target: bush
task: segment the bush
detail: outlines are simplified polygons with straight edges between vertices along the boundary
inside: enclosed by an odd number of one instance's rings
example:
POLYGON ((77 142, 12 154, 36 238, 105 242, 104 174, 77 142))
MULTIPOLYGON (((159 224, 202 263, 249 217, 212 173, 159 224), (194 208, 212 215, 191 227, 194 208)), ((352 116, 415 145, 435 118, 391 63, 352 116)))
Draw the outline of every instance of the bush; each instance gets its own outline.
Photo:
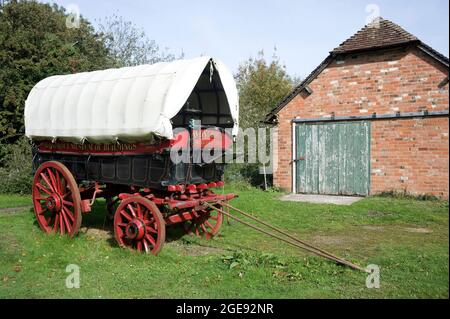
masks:
POLYGON ((0 159, 0 193, 29 194, 31 193, 31 187, 33 178, 32 171, 32 159, 31 146, 29 143, 27 138, 23 137, 13 144, 2 144, 0 148, 2 155, 0 159))
POLYGON ((388 191, 384 191, 378 194, 375 195, 379 197, 384 197, 398 199, 416 200, 425 201, 436 201, 440 199, 436 196, 431 194, 413 194, 405 190, 401 191, 392 190, 388 191))
MULTIPOLYGON (((231 163, 226 165, 224 175, 225 181, 226 183, 243 185, 246 184, 250 186, 256 187, 264 189, 264 175, 259 173, 260 164, 245 164, 231 163)), ((272 175, 267 173, 267 185, 269 189, 272 185, 272 175)))

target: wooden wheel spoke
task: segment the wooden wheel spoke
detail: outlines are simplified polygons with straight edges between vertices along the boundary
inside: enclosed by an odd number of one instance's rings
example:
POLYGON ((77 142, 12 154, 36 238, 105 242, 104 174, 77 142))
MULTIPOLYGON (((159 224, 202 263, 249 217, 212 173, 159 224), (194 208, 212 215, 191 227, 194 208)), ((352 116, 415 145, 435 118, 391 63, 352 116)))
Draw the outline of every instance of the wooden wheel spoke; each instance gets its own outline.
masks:
POLYGON ((56 213, 55 218, 53 229, 55 233, 57 232, 59 225, 59 214, 57 214, 56 213))
POLYGON ((121 210, 120 213, 121 215, 125 217, 128 221, 131 221, 133 219, 125 210, 121 210))
POLYGON ((40 183, 36 183, 35 186, 39 189, 43 191, 49 195, 53 195, 52 194, 51 190, 49 190, 46 188, 40 183))
POLYGON ((142 241, 144 248, 144 249, 146 253, 150 252, 150 248, 148 244, 146 239, 144 238, 142 241))
POLYGON ((147 232, 149 232, 157 234, 157 230, 152 227, 153 226, 147 225, 146 228, 147 232))
POLYGON ((69 206, 73 207, 74 206, 73 202, 65 200, 63 200, 63 204, 69 206))
POLYGON ((42 179, 47 185, 51 192, 54 193, 55 191, 55 190, 52 184, 49 180, 45 173, 43 172, 41 172, 40 175, 42 179))
POLYGON ((146 233, 145 237, 151 244, 153 247, 156 245, 156 241, 155 240, 151 235, 147 234, 146 233))
POLYGON ((206 233, 208 233, 207 229, 206 228, 204 223, 200 224, 201 229, 206 233))
POLYGON ((71 211, 65 207, 63 205, 63 210, 65 213, 70 219, 72 223, 73 223, 75 219, 71 211))
POLYGON ((199 227, 197 226, 195 226, 195 234, 198 236, 200 236, 199 227))
POLYGON ((131 214, 135 219, 137 216, 137 215, 134 209, 131 204, 128 204, 127 207, 131 213, 131 214))
POLYGON ((65 234, 65 227, 62 215, 62 213, 60 213, 59 216, 59 222, 60 234, 63 235, 65 234))
POLYGON ((72 228, 71 230, 71 226, 67 218, 65 213, 62 210, 61 215, 62 215, 65 227, 65 228, 70 235, 72 228))
POLYGON ((213 231, 214 227, 207 219, 205 222, 205 225, 209 227, 210 227, 213 231))
POLYGON ((138 204, 137 207, 137 215, 139 218, 143 218, 142 208, 141 205, 138 204))
POLYGON ((138 251, 142 251, 142 243, 143 242, 139 241, 137 243, 137 249, 138 251))
POLYGON ((118 235, 120 238, 125 238, 126 235, 124 230, 120 228, 119 227, 115 234, 117 238, 118 235))
MULTIPOLYGON (((55 171, 56 175, 56 182, 58 186, 60 196, 62 194, 64 189, 63 189, 61 177, 58 171, 57 170, 55 171)), ((64 178, 63 179, 64 181, 64 178)))
POLYGON ((52 168, 47 168, 47 174, 49 177, 53 187, 54 192, 59 193, 60 193, 60 185, 57 184, 56 179, 51 169, 52 168))
POLYGON ((63 200, 64 199, 71 195, 71 190, 68 190, 67 192, 62 195, 63 200))

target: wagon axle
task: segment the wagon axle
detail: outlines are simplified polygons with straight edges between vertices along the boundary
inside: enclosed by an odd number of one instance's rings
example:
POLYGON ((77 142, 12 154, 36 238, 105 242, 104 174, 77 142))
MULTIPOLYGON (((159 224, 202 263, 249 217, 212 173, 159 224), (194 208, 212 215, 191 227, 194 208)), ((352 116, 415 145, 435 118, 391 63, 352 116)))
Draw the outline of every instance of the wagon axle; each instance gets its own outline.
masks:
POLYGON ((48 197, 45 201, 45 205, 49 211, 56 212, 61 210, 62 205, 62 200, 60 196, 58 194, 54 193, 52 195, 48 197))
POLYGON ((146 232, 145 223, 144 221, 138 218, 136 218, 131 221, 131 222, 127 224, 125 231, 125 233, 128 239, 133 240, 141 240, 144 236, 146 232))

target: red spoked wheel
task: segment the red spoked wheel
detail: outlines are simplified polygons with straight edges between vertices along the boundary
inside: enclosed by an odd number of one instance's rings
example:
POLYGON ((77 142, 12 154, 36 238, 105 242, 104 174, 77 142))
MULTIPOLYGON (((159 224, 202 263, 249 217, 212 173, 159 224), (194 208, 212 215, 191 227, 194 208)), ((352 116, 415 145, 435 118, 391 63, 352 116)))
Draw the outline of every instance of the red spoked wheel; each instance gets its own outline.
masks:
MULTIPOLYGON (((197 211, 200 217, 185 222, 183 225, 186 233, 209 239, 216 235, 219 231, 223 221, 223 214, 213 209, 208 208, 206 209, 197 211)), ((221 210, 221 205, 217 207, 221 210)))
POLYGON ((136 196, 125 199, 121 202, 116 211, 114 218, 114 233, 119 246, 157 255, 162 248, 165 241, 165 222, 162 215, 156 205, 146 198, 136 196))
POLYGON ((54 232, 63 235, 67 234, 71 237, 78 233, 81 223, 82 218, 81 213, 81 199, 77 183, 69 170, 62 163, 55 161, 49 161, 40 165, 35 174, 32 189, 32 194, 35 214, 39 225, 43 231, 47 233, 54 232))

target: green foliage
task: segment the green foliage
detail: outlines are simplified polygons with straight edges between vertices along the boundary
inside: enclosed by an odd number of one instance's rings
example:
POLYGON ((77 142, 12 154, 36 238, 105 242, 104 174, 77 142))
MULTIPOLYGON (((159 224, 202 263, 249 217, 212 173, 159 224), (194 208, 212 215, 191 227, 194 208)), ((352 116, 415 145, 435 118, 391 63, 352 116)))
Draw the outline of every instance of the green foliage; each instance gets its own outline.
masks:
POLYGON ((379 194, 377 194, 377 196, 382 197, 394 198, 401 199, 406 199, 421 200, 425 201, 434 200, 439 200, 437 197, 431 194, 419 194, 421 195, 413 194, 409 193, 407 190, 401 191, 392 190, 390 191, 384 191, 379 194))
POLYGON ((64 8, 34 1, 20 0, 18 1, 7 1, 0 7, 0 141, 12 142, 24 133, 23 117, 25 101, 31 88, 39 81, 52 75, 95 70, 113 66, 113 60, 109 58, 107 49, 88 21, 81 18, 79 28, 66 28, 66 16, 64 8))
POLYGON ((26 138, 22 136, 16 143, 4 145, 3 148, 4 155, 0 162, 0 193, 15 194, 29 194, 31 191, 31 187, 33 178, 32 171, 32 163, 31 146, 26 138))
POLYGON ((242 128, 254 127, 255 128, 263 126, 260 122, 271 109, 277 105, 277 103, 291 91, 296 80, 292 78, 287 74, 285 66, 281 64, 275 51, 271 62, 268 62, 265 57, 263 51, 259 51, 257 58, 250 58, 246 61, 240 64, 238 71, 235 77, 239 93, 240 105, 240 116, 239 121, 242 128))
MULTIPOLYGON (((259 168, 261 164, 255 163, 231 163, 226 166, 224 174, 224 178, 226 183, 231 183, 235 186, 240 185, 245 188, 252 187, 259 187, 264 188, 264 175, 259 173, 259 168)), ((268 180, 268 186, 271 186, 271 180, 268 180)), ((270 175, 266 175, 268 179, 270 175)))
POLYGON ((286 266, 287 262, 282 260, 277 256, 270 253, 257 253, 239 250, 230 255, 222 257, 222 260, 224 264, 228 265, 230 269, 237 268, 241 268, 243 269, 251 267, 257 267, 264 266, 273 267, 286 266))

